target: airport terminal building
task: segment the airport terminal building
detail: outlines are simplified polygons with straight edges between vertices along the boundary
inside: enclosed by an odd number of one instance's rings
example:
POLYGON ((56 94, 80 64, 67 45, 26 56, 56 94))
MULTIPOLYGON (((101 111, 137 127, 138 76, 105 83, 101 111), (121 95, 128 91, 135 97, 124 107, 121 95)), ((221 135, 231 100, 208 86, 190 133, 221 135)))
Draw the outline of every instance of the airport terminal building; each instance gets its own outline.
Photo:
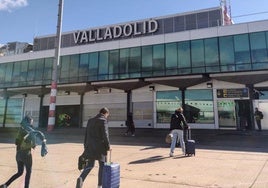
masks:
MULTIPOLYGON (((60 55, 60 62, 58 66, 58 88, 56 104, 56 127, 85 127, 88 119, 96 114, 102 106, 110 108, 109 127, 124 127, 128 115, 132 113, 136 128, 169 128, 170 116, 179 106, 183 106, 186 118, 192 128, 201 129, 256 129, 253 113, 256 106, 263 112, 264 117, 262 121, 263 129, 268 129, 268 20, 237 24, 226 24, 226 16, 221 6, 202 10, 139 20, 99 27, 62 33, 60 55)), ((34 37, 33 52, 0 57, 0 127, 12 127, 17 126, 24 114, 31 114, 35 120, 35 126, 46 127, 48 123, 48 119, 52 73, 55 50, 55 41, 56 35, 34 37)))

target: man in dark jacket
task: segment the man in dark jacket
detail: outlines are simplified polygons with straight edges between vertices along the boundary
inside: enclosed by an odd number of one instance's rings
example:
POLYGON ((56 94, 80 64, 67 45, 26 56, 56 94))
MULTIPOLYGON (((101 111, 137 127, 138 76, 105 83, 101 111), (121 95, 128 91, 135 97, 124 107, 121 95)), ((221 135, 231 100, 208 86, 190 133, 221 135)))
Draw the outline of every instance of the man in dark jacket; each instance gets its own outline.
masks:
POLYGON ((183 154, 185 154, 185 148, 184 135, 184 131, 182 130, 188 129, 188 127, 187 123, 183 114, 183 107, 182 109, 181 107, 177 109, 173 115, 172 113, 170 125, 170 129, 172 136, 172 142, 170 148, 170 157, 173 157, 174 155, 174 151, 176 144, 177 140, 179 140, 182 150, 183 154))
POLYGON ((261 122, 261 121, 263 118, 263 113, 261 111, 260 112, 258 108, 255 108, 254 116, 258 127, 258 131, 262 131, 261 122))
POLYGON ((103 167, 107 157, 107 153, 110 149, 108 126, 107 119, 109 115, 109 110, 106 108, 102 108, 96 116, 88 120, 85 136, 84 143, 84 152, 83 154, 86 159, 88 159, 87 165, 86 165, 81 174, 77 180, 76 188, 81 188, 85 179, 95 165, 95 160, 98 160, 99 164, 98 181, 98 187, 102 187, 102 175, 103 167))

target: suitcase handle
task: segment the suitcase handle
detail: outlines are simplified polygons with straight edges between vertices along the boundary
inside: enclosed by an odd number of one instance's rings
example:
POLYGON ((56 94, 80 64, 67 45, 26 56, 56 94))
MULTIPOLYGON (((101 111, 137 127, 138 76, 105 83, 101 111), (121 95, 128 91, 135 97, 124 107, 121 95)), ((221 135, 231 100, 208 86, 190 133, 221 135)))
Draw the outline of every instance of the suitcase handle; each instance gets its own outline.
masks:
MULTIPOLYGON (((112 155, 112 149, 110 149, 109 151, 108 149, 108 154, 106 155, 109 155, 109 160, 106 162, 111 163, 112 163, 112 159, 111 161, 112 155)), ((107 156, 107 158, 108 158, 108 157, 107 156)))
POLYGON ((191 132, 190 125, 187 130, 187 136, 188 140, 191 140, 191 132))

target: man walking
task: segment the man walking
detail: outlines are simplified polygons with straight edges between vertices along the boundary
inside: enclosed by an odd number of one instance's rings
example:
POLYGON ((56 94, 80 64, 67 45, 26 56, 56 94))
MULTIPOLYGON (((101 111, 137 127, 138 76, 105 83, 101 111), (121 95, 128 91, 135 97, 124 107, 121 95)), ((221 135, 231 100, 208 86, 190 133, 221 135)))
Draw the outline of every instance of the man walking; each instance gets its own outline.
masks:
POLYGON ((108 126, 107 119, 109 115, 109 111, 108 108, 104 107, 105 108, 100 109, 99 114, 98 114, 94 117, 88 120, 85 136, 84 143, 84 157, 88 159, 88 162, 81 174, 77 180, 76 188, 82 188, 83 183, 85 179, 95 165, 95 160, 98 160, 99 164, 98 181, 98 187, 102 188, 102 175, 103 167, 107 157, 107 153, 110 149, 108 126))
POLYGON ((263 119, 263 113, 262 112, 257 109, 259 108, 255 108, 254 116, 258 127, 258 130, 261 131, 262 130, 261 123, 261 119, 263 119))

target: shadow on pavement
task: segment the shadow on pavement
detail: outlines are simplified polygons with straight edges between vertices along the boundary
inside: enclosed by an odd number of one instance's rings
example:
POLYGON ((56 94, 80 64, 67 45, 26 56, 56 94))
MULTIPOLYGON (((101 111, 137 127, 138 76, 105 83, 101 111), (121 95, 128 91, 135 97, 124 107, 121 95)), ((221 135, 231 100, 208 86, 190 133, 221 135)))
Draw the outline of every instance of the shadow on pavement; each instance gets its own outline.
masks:
MULTIPOLYGON (((236 151, 257 152, 268 152, 268 131, 266 130, 261 132, 253 131, 220 130, 204 130, 192 129, 192 137, 196 142, 196 149, 207 149, 211 150, 215 149, 220 150, 236 151)), ((165 144, 165 136, 169 131, 166 129, 136 129, 135 136, 124 136, 125 128, 109 128, 110 136, 110 141, 112 145, 145 146, 142 150, 148 150, 161 147, 164 148, 169 148, 169 144, 165 144)), ((37 129, 44 133, 47 139, 47 144, 74 143, 82 144, 84 139, 85 128, 56 128, 52 131, 48 132, 44 129, 37 129)), ((17 128, 0 128, 0 143, 14 143, 15 138, 17 133, 17 128)))

